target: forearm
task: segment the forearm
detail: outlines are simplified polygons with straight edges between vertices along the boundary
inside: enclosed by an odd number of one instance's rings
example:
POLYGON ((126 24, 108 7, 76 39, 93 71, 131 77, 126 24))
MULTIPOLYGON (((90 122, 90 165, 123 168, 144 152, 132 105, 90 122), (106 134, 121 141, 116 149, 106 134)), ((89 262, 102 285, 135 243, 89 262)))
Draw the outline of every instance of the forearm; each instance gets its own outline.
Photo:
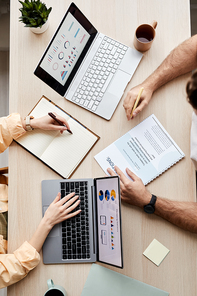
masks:
MULTIPOLYGON (((197 233, 197 202, 186 202, 172 201, 158 196, 155 205, 155 215, 159 216, 177 226, 185 230, 195 233, 197 233)), ((126 172, 128 176, 132 179, 130 181, 119 168, 115 165, 115 171, 119 175, 121 183, 120 182, 121 188, 121 200, 132 205, 140 208, 143 210, 145 205, 149 204, 151 200, 151 194, 146 188, 140 178, 136 176, 133 172, 126 168, 126 172)), ((115 172, 112 169, 107 169, 108 173, 113 176, 115 176, 115 172)))
POLYGON ((175 78, 179 76, 187 73, 193 70, 197 67, 197 35, 194 35, 194 36, 185 41, 173 50, 156 70, 142 83, 145 87, 147 86, 153 90, 153 92, 163 85, 175 78))
MULTIPOLYGON (((154 214, 181 228, 185 230, 187 230, 191 232, 197 233, 197 203, 193 202, 184 202, 174 201, 167 199, 159 197, 157 197, 157 200, 155 206, 155 212, 154 214)), ((134 199, 130 199, 130 203, 142 209, 150 202, 151 198, 151 193, 150 193, 146 190, 142 195, 138 195, 138 197, 134 199)))
POLYGON ((158 197, 155 206, 155 213, 158 217, 159 216, 177 226, 185 230, 195 233, 197 233, 197 204, 194 202, 183 202, 173 201, 166 199, 158 197))
POLYGON ((29 242, 37 251, 38 252, 40 252, 41 249, 45 240, 51 229, 52 228, 46 220, 45 217, 43 217, 39 225, 29 242))

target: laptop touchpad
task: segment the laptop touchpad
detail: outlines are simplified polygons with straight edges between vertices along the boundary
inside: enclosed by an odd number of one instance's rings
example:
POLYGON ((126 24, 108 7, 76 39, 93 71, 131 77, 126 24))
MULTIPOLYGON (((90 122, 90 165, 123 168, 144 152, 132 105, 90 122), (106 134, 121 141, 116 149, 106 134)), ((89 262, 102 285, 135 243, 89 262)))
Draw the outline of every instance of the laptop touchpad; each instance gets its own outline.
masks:
MULTIPOLYGON (((60 235, 60 224, 58 224, 54 226, 50 232, 49 231, 48 237, 56 237, 60 235)), ((44 209, 44 213, 45 213, 48 207, 49 206, 44 206, 43 209, 44 209)))
POLYGON ((110 84, 107 90, 107 92, 108 92, 120 98, 121 98, 125 89, 131 78, 131 76, 123 71, 119 70, 118 69, 110 84))

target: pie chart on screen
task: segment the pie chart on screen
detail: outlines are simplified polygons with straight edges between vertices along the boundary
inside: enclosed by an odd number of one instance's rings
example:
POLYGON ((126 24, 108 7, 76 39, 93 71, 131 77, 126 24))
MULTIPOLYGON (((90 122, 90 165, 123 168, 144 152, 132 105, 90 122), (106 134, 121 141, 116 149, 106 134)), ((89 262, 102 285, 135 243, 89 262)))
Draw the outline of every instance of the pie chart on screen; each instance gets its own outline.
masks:
POLYGON ((115 201, 116 197, 116 193, 115 190, 111 190, 111 200, 114 201, 115 201))
POLYGON ((107 189, 105 192, 105 198, 108 202, 110 198, 110 193, 107 189))
POLYGON ((100 201, 104 201, 103 200, 104 195, 102 190, 100 190, 99 193, 99 197, 100 201))

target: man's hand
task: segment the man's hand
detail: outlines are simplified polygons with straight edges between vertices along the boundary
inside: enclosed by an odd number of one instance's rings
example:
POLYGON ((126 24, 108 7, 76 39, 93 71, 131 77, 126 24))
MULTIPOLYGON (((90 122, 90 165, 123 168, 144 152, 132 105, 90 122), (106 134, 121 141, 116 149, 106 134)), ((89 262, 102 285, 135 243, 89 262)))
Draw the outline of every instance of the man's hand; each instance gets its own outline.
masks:
MULTIPOLYGON (((124 173, 116 166, 115 165, 115 170, 117 174, 118 174, 120 178, 121 196, 122 201, 123 201, 132 205, 138 206, 138 207, 142 208, 147 204, 150 202, 151 198, 152 195, 146 189, 141 179, 138 177, 132 172, 131 172, 127 167, 126 172, 128 175, 133 181, 132 181, 126 177, 124 173)), ((110 175, 112 176, 116 175, 112 169, 108 168, 107 170, 110 175)))
POLYGON ((152 97, 153 91, 144 84, 143 83, 133 88, 128 92, 126 97, 123 103, 123 107, 125 108, 126 115, 128 120, 132 119, 131 118, 131 113, 136 100, 139 92, 142 87, 144 87, 144 89, 137 107, 134 112, 132 116, 132 118, 133 118, 142 111, 145 106, 147 106, 152 97))

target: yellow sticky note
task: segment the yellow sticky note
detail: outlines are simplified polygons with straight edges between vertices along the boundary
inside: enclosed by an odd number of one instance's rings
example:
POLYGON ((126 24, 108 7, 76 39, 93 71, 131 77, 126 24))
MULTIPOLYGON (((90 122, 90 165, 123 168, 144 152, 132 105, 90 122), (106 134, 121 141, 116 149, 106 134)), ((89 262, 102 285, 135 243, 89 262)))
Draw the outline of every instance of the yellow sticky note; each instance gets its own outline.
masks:
POLYGON ((143 255, 145 256, 155 264, 158 266, 160 265, 160 264, 164 259, 170 251, 163 245, 158 241, 155 239, 154 239, 144 252, 143 255))

